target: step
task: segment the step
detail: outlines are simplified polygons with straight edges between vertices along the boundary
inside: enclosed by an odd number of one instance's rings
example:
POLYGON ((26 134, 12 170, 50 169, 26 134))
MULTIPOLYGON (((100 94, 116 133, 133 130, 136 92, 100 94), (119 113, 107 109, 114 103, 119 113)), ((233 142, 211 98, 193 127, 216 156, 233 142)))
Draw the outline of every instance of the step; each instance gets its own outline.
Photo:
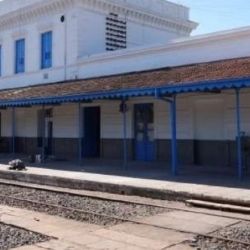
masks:
POLYGON ((211 209, 224 211, 231 212, 239 213, 250 214, 250 206, 242 206, 227 204, 218 203, 206 201, 198 200, 186 200, 186 204, 190 206, 200 207, 205 208, 211 209))

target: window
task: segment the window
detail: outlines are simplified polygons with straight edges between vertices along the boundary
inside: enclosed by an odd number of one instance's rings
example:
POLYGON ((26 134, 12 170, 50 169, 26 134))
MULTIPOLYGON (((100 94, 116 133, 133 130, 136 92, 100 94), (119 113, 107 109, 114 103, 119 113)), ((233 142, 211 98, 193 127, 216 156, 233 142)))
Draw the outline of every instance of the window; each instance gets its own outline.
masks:
POLYGON ((15 73, 21 73, 25 72, 25 39, 19 39, 21 40, 17 40, 15 46, 16 51, 15 56, 15 73))
POLYGON ((39 147, 43 147, 44 139, 48 134, 48 128, 46 128, 45 122, 51 121, 49 120, 53 118, 53 109, 51 108, 49 109, 44 109, 46 110, 41 109, 37 111, 37 146, 39 147))
POLYGON ((106 18, 106 49, 107 51, 111 51, 120 49, 124 49, 127 48, 127 23, 125 19, 120 18, 117 14, 113 13, 110 13, 106 18))
POLYGON ((52 31, 44 33, 41 36, 41 68, 44 69, 52 67, 52 31))

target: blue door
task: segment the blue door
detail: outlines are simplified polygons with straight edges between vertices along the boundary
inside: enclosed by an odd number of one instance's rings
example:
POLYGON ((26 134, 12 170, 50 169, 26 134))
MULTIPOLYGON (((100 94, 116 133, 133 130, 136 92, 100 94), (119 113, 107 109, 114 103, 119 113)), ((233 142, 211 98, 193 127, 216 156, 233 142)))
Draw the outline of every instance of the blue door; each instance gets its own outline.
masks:
POLYGON ((155 153, 154 132, 154 108, 153 104, 136 104, 135 107, 135 156, 136 160, 141 161, 154 161, 155 159, 155 153))
POLYGON ((98 107, 86 107, 84 110, 84 129, 83 150, 83 156, 87 158, 96 158, 100 157, 100 108, 98 107))

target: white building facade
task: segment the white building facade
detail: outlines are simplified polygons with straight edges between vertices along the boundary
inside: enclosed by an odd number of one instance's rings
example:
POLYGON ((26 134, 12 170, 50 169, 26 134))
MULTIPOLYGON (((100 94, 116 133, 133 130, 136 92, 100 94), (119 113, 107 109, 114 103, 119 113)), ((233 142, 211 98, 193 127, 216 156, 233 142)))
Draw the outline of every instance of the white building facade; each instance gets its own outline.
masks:
POLYGON ((222 166, 236 171, 236 163, 243 165, 239 160, 239 143, 236 139, 240 132, 246 136, 250 133, 249 119, 250 115, 249 91, 244 88, 241 93, 240 107, 236 102, 235 89, 241 89, 240 85, 222 86, 221 82, 240 84, 250 76, 250 63, 248 59, 250 55, 250 28, 245 28, 196 37, 190 37, 191 32, 198 24, 189 20, 189 8, 161 0, 52 0, 48 1, 34 0, 5 0, 0 5, 0 17, 1 75, 0 79, 1 137, 0 149, 4 153, 12 152, 30 154, 42 154, 60 159, 77 159, 94 158, 130 161, 163 161, 176 167, 177 163, 172 161, 175 153, 179 163, 222 166), (184 90, 184 84, 200 86, 195 89, 184 90), (217 87, 210 87, 217 80, 217 87), (240 108, 241 118, 236 109, 240 108))
MULTIPOLYGON (((79 65, 83 59, 112 50, 136 47, 158 43, 165 43, 171 39, 188 36, 196 25, 194 22, 189 21, 189 10, 184 7, 160 0, 154 1, 149 0, 137 1, 100 1, 96 0, 92 1, 85 0, 59 0, 55 1, 27 0, 24 1, 14 0, 0 2, 1 11, 0 16, 0 42, 2 49, 2 58, 1 71, 2 77, 0 81, 1 88, 18 87, 37 84, 48 83, 86 77, 84 72, 81 72, 79 65), (47 32, 52 32, 51 67, 44 69, 41 66, 41 35, 47 32), (22 39, 25 41, 25 74, 15 76, 15 42, 22 39)), ((91 76, 98 74, 92 72, 91 76)))

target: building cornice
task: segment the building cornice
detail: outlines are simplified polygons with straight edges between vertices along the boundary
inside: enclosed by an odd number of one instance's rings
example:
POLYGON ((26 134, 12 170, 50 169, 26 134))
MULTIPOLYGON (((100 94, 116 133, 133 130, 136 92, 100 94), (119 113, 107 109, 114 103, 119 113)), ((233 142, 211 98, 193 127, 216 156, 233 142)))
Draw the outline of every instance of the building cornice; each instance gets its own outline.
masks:
POLYGON ((111 11, 122 15, 134 20, 154 26, 171 28, 174 30, 178 30, 184 34, 189 34, 192 30, 196 28, 198 24, 194 22, 187 20, 183 20, 175 18, 168 18, 156 12, 145 11, 147 10, 145 9, 134 6, 130 4, 118 3, 117 1, 113 0, 77 0, 87 7, 91 7, 95 9, 102 10, 107 12, 111 11))
POLYGON ((124 3, 119 3, 114 0, 45 0, 38 3, 35 3, 28 6, 6 14, 0 16, 0 30, 2 30, 18 26, 22 24, 28 23, 35 19, 39 17, 48 15, 52 13, 59 13, 65 11, 66 8, 71 7, 77 4, 96 10, 107 12, 114 12, 120 14, 136 21, 139 21, 150 25, 155 26, 162 28, 166 28, 174 30, 179 30, 179 32, 185 34, 189 34, 195 27, 196 29, 197 24, 188 20, 184 20, 172 18, 168 18, 155 12, 149 12, 144 9, 137 7, 124 3))
POLYGON ((0 16, 0 30, 5 30, 11 28, 20 26, 24 24, 32 22, 33 20, 38 18, 42 16, 46 16, 52 13, 57 13, 62 12, 64 11, 66 7, 73 6, 75 2, 75 0, 45 0, 38 3, 35 3, 27 6, 6 14, 0 16))

